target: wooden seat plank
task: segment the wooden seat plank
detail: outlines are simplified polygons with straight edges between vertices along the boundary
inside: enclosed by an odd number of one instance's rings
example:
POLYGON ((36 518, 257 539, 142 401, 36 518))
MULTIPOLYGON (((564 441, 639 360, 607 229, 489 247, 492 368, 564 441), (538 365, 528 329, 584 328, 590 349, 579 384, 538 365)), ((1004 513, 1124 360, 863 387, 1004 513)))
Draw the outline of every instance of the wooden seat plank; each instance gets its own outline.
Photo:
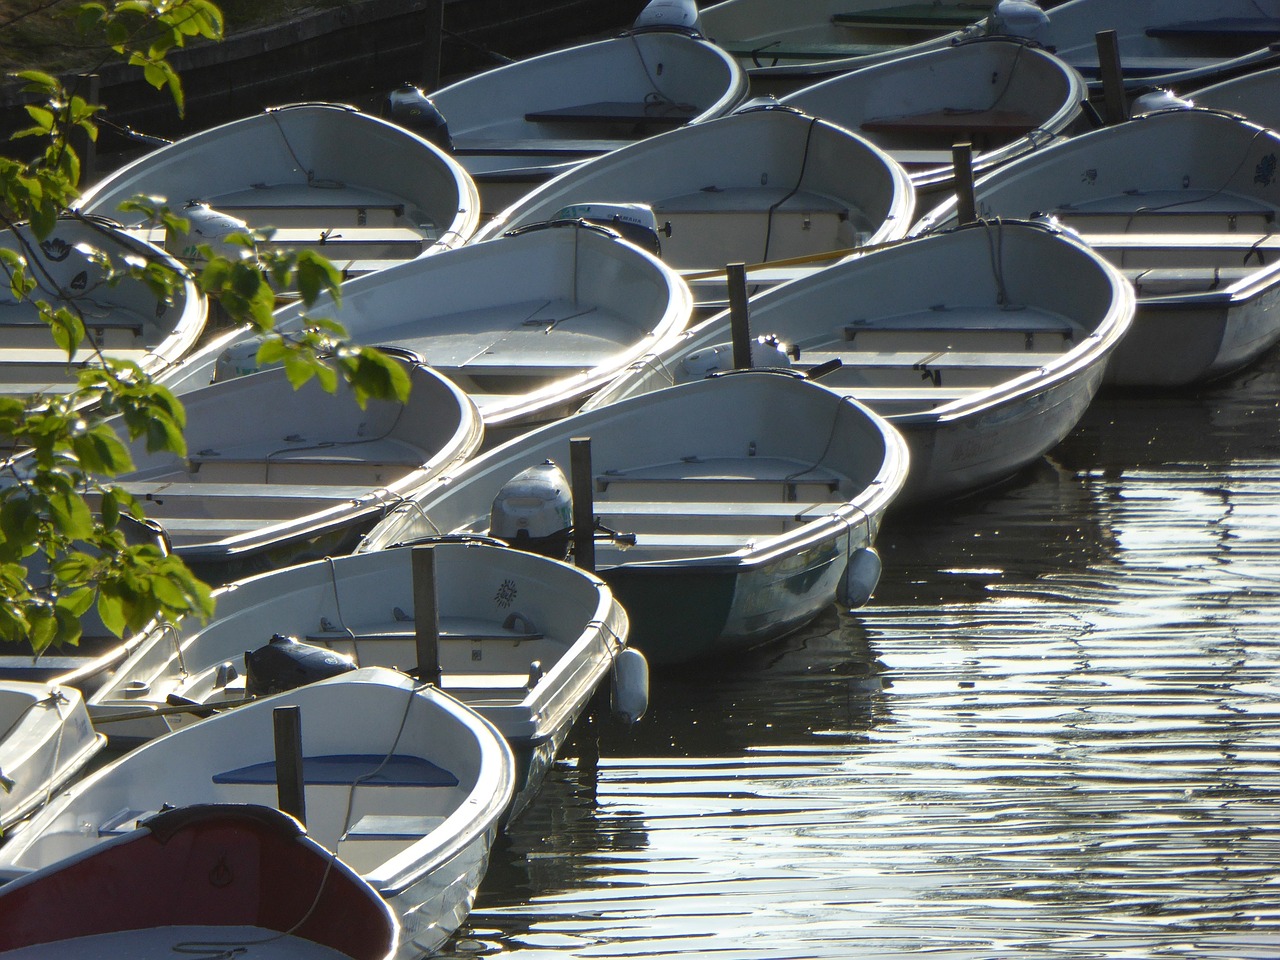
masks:
MULTIPOLYGON (((394 754, 390 756, 343 754, 305 757, 302 762, 304 779, 307 785, 350 785, 357 782, 362 786, 419 787, 456 787, 460 781, 453 773, 422 757, 394 754)), ((215 784, 276 784, 276 763, 270 760, 214 774, 212 779, 215 784)))
POLYGON ((961 3, 950 5, 942 5, 935 3, 914 3, 863 11, 832 14, 831 22, 839 26, 859 28, 874 28, 932 32, 944 32, 965 27, 981 19, 989 13, 992 3, 961 3))
POLYGON ((1146 35, 1153 38, 1212 39, 1237 39, 1255 42, 1260 46, 1280 38, 1280 17, 1219 17, 1210 19, 1152 25, 1146 29, 1146 35))
POLYGON ((807 522, 830 514, 841 505, 837 502, 743 502, 723 503, 696 501, 674 501, 670 500, 638 501, 598 500, 594 502, 594 512, 601 517, 646 516, 666 516, 712 518, 726 515, 745 516, 762 519, 777 519, 807 522))
POLYGON ((1040 125, 1035 117, 1022 111, 990 109, 986 110, 973 110, 954 108, 945 109, 916 114, 867 119, 861 123, 861 129, 867 133, 953 134, 964 133, 1020 136, 1035 130, 1040 125))
POLYGON ((760 44, 728 41, 721 47, 734 56, 754 59, 759 66, 762 59, 775 61, 784 59, 813 60, 839 59, 878 55, 899 49, 900 45, 889 43, 878 44, 874 43, 808 43, 801 41, 771 41, 760 44))
POLYGON ((663 101, 643 102, 611 101, 601 101, 533 111, 525 113, 525 119, 530 122, 566 124, 581 123, 636 123, 644 125, 681 126, 697 115, 698 111, 694 106, 663 101))

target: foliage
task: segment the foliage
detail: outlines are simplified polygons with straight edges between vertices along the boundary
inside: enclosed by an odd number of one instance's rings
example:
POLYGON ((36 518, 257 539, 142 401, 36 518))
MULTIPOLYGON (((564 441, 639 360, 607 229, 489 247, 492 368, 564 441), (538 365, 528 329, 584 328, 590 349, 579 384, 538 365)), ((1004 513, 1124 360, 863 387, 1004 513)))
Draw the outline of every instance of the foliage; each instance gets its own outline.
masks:
MULTIPOLYGON (((118 637, 154 619, 212 614, 211 590, 153 539, 135 535, 144 514, 140 504, 112 480, 133 468, 126 442, 144 438, 147 450, 185 454, 183 406, 170 391, 152 382, 135 363, 104 357, 87 334, 74 297, 43 297, 49 278, 42 275, 34 244, 21 240, 16 250, 0 250, 0 279, 13 299, 33 302, 55 343, 71 357, 79 351, 93 351, 96 361, 79 372, 76 386, 65 394, 0 399, 0 441, 21 452, 0 465, 0 639, 24 642, 37 654, 54 645, 78 643, 81 618, 94 608, 105 626, 118 637)), ((359 403, 371 396, 407 398, 408 377, 379 351, 347 345, 340 326, 318 319, 300 335, 287 338, 271 333, 273 308, 281 294, 295 289, 309 306, 324 291, 338 299, 340 276, 330 263, 312 252, 258 254, 264 234, 235 236, 244 256, 229 258, 204 245, 198 285, 232 317, 266 334, 258 362, 283 363, 295 388, 315 376, 331 392, 342 377, 351 384, 359 403)), ((30 69, 17 75, 38 101, 27 108, 31 124, 12 139, 38 146, 33 159, 0 156, 0 226, 10 229, 26 220, 36 244, 50 235, 59 217, 72 216, 81 173, 73 136, 96 138, 95 115, 100 111, 47 73, 30 69)), ((208 0, 114 0, 79 4, 73 15, 77 27, 141 70, 148 81, 183 107, 182 86, 165 56, 194 38, 220 40, 223 29, 222 12, 208 0)), ((182 278, 163 263, 114 262, 97 254, 106 282, 141 281, 161 300, 171 303, 182 278)), ((186 231, 188 223, 152 198, 139 197, 130 204, 169 229, 186 231)))

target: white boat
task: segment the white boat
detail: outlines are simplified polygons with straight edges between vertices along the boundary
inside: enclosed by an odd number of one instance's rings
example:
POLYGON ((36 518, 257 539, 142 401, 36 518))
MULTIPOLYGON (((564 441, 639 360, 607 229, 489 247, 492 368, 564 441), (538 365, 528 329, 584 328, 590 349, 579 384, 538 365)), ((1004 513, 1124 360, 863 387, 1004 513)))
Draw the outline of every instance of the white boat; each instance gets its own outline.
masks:
POLYGON ((284 960, 393 960, 400 928, 384 899, 342 861, 309 838, 297 820, 272 808, 247 804, 204 804, 165 811, 145 819, 138 827, 0 886, 0 953, 11 960, 94 958, 98 960, 131 960, 204 948, 284 960))
POLYGON ((734 58, 698 35, 669 23, 649 27, 637 26, 619 36, 571 46, 481 72, 431 92, 428 107, 412 91, 392 93, 392 118, 399 120, 405 110, 422 110, 446 125, 451 152, 478 183, 486 211, 497 212, 538 183, 573 164, 659 132, 724 115, 746 99, 748 79, 734 58))
MULTIPOLYGON (((1280 338, 1280 268, 1270 259, 1276 246, 1272 236, 1280 209, 1280 135, 1237 117, 1199 109, 1172 109, 1138 116, 1128 122, 1082 134, 1010 163, 977 181, 976 210, 982 218, 1026 218, 1048 215, 1072 229, 1122 271, 1135 285, 1139 300, 1134 325, 1109 362, 1107 382, 1128 386, 1180 387, 1220 377, 1245 366, 1280 338)), ((954 222, 954 200, 941 204, 915 227, 917 234, 954 222)))
MULTIPOLYGON (((310 658, 319 658, 321 671, 358 666, 419 667, 413 550, 405 548, 340 557, 277 570, 231 584, 216 592, 217 612, 212 621, 156 625, 126 645, 132 652, 89 699, 89 712, 114 745, 134 743, 189 725, 200 711, 175 710, 169 704, 221 706, 260 694, 283 678, 305 680, 310 658), (270 646, 270 654, 246 652, 270 646)), ((550 558, 476 540, 432 545, 438 644, 432 658, 442 670, 438 686, 488 719, 504 735, 516 756, 518 772, 512 817, 531 799, 575 722, 600 684, 608 682, 628 639, 627 615, 600 578, 550 558)))
POLYGON ((920 49, 931 40, 947 38, 987 17, 995 0, 790 0, 786 4, 772 0, 722 0, 704 8, 699 15, 705 34, 739 59, 759 93, 768 84, 789 83, 801 85, 920 49))
POLYGON ((73 688, 59 684, 0 679, 0 777, 8 786, 0 788, 0 836, 8 833, 15 825, 38 809, 69 780, 78 775, 105 744, 107 738, 93 729, 81 694, 73 688))
POLYGON ((460 245, 472 236, 480 220, 478 191, 463 167, 429 141, 394 124, 341 104, 309 103, 278 107, 197 133, 150 152, 108 175, 87 190, 76 207, 82 212, 108 217, 140 230, 186 259, 198 259, 194 245, 203 239, 216 243, 239 222, 255 229, 275 228, 272 249, 316 249, 350 276, 460 245), (192 219, 193 229, 189 235, 169 238, 162 227, 147 227, 144 213, 120 211, 121 203, 139 194, 163 198, 174 212, 192 219))
POLYGON ((954 190, 953 144, 963 141, 972 145, 972 170, 978 175, 1069 135, 1081 119, 1088 89, 1077 71, 1047 51, 1010 37, 984 37, 892 60, 827 79, 780 98, 780 102, 859 133, 898 161, 910 174, 918 199, 954 190))
POLYGON ((222 581, 259 569, 347 550, 389 506, 404 500, 421 484, 477 452, 484 432, 475 404, 452 383, 421 364, 405 362, 412 384, 408 402, 370 399, 362 410, 344 383, 331 395, 312 380, 296 391, 281 367, 211 385, 185 395, 187 456, 147 451, 145 436, 128 444, 135 469, 112 480, 137 499, 149 518, 164 527, 174 551, 206 577, 222 581))
POLYGON ((879 562, 873 547, 883 513, 902 487, 908 465, 902 439, 892 427, 862 406, 789 374, 751 372, 682 385, 576 415, 516 438, 427 486, 413 501, 395 509, 361 542, 360 552, 452 534, 494 534, 519 545, 524 538, 505 522, 528 512, 530 541, 540 529, 551 546, 568 533, 573 511, 586 512, 588 494, 603 533, 593 548, 594 566, 626 609, 632 626, 629 641, 652 663, 673 663, 726 652, 781 636, 809 622, 838 598, 852 607, 866 601, 878 578, 879 562), (522 492, 548 461, 569 467, 575 439, 590 439, 590 472, 580 462, 572 507, 554 494, 569 492, 563 476, 545 481, 546 501, 522 492))
POLYGON ((499 820, 513 793, 513 761, 509 748, 493 726, 440 690, 384 668, 371 666, 257 701, 148 743, 89 775, 55 798, 0 847, 0 875, 13 878, 80 854, 131 830, 157 811, 208 803, 242 803, 281 807, 279 796, 300 795, 301 817, 311 838, 371 885, 398 916, 402 929, 397 958, 408 960, 438 948, 466 917, 486 868, 499 820), (292 708, 300 730, 301 750, 276 750, 276 737, 290 745, 289 725, 275 719, 278 708, 292 708))
MULTIPOLYGON (((312 308, 287 307, 275 314, 276 331, 296 331, 304 317, 324 316, 339 321, 354 342, 392 347, 418 357, 463 389, 479 407, 488 437, 573 413, 585 398, 645 353, 661 349, 682 332, 692 316, 692 298, 686 284, 662 261, 604 229, 570 220, 396 266, 345 283, 337 306, 326 294, 312 308)), ((257 337, 242 328, 215 339, 160 381, 177 393, 256 369, 257 337)))
POLYGON ((1238 114, 1257 124, 1274 130, 1280 128, 1280 65, 1252 71, 1239 76, 1184 91, 1183 96, 1196 106, 1238 114))
POLYGON ((1132 91, 1161 86, 1210 82, 1212 78, 1274 59, 1268 45, 1280 39, 1280 0, 1141 0, 1070 0, 1045 11, 1044 26, 1035 32, 1035 39, 1081 72, 1095 90, 1102 87, 1096 34, 1114 30, 1125 88, 1132 91))
MULTIPOLYGON (((820 378, 824 387, 859 401, 889 421, 906 438, 912 466, 899 504, 953 497, 995 484, 1037 460, 1073 430, 1101 384, 1107 362, 1129 327, 1135 309, 1132 287, 1114 268, 1078 240, 1040 224, 987 221, 851 259, 750 300, 750 328, 771 342, 758 347, 759 362, 785 364, 803 372, 838 361, 842 366, 820 378)), ((645 361, 590 400, 591 410, 734 365, 729 314, 722 314, 689 331, 678 348, 645 361)))
POLYGON ((63 216, 46 239, 38 242, 27 224, 0 232, 0 249, 16 252, 28 262, 28 275, 37 285, 28 299, 16 300, 7 282, 0 287, 0 394, 15 396, 66 391, 74 386, 80 369, 100 363, 100 356, 136 363, 144 373, 155 376, 192 350, 205 328, 209 305, 188 270, 165 251, 97 217, 83 218, 63 216), (114 270, 156 262, 175 271, 181 279, 168 303, 158 298, 154 290, 140 280, 125 277, 110 281, 100 260, 103 255, 110 258, 114 270), (40 320, 33 301, 44 300, 54 308, 66 307, 83 323, 86 339, 71 356, 55 343, 49 326, 40 320))
MULTIPOLYGON (((692 278, 695 301, 702 305, 723 301, 725 264, 812 258, 808 269, 836 260, 852 247, 874 245, 905 236, 914 208, 914 192, 906 172, 882 150, 841 127, 775 104, 755 108, 751 103, 728 116, 657 135, 582 164, 545 183, 490 221, 477 234, 477 239, 491 238, 506 230, 562 216, 599 204, 637 204, 650 209, 661 231, 661 259, 692 278)), ((800 267, 752 275, 759 285, 790 279, 800 267)))

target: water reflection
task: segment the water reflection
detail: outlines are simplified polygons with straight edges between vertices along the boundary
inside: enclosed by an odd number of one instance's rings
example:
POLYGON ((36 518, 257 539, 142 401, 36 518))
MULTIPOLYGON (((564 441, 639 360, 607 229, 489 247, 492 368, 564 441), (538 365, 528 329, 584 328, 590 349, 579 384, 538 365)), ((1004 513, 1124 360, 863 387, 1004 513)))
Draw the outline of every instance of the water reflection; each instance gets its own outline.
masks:
POLYGON ((580 742, 499 851, 458 950, 512 958, 708 956, 739 960, 865 956, 1225 958, 1280 957, 1280 638, 1280 429, 1280 365, 1274 357, 1257 370, 1193 397, 1103 396, 1053 457, 1005 488, 927 515, 894 517, 881 538, 887 573, 873 603, 853 617, 832 612, 811 630, 727 663, 655 678, 653 712, 633 731, 603 730, 598 763, 580 742))

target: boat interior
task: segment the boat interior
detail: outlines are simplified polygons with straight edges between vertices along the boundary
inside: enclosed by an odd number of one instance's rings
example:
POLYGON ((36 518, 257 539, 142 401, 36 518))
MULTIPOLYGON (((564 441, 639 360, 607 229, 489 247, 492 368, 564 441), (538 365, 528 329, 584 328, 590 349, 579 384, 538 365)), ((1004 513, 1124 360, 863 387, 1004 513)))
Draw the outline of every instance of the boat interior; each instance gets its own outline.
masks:
POLYGON ((1280 246, 1280 237, 1276 236, 1278 208, 1254 198, 1220 190, 1184 191, 1137 191, 1075 205, 1064 205, 1051 212, 1053 217, 1078 233, 1132 281, 1139 296, 1143 298, 1219 290, 1252 276, 1271 262, 1280 246))
MULTIPOLYGON (((849 0, 823 18, 813 16, 805 26, 747 36, 729 36, 716 39, 722 47, 737 56, 751 59, 756 66, 769 66, 788 61, 837 59, 880 55, 963 28, 985 17, 991 10, 993 0, 953 0, 947 2, 893 3, 883 0, 849 0)), ((794 20, 794 15, 786 5, 778 7, 794 20)), ((706 26, 714 38, 716 20, 706 26)))

